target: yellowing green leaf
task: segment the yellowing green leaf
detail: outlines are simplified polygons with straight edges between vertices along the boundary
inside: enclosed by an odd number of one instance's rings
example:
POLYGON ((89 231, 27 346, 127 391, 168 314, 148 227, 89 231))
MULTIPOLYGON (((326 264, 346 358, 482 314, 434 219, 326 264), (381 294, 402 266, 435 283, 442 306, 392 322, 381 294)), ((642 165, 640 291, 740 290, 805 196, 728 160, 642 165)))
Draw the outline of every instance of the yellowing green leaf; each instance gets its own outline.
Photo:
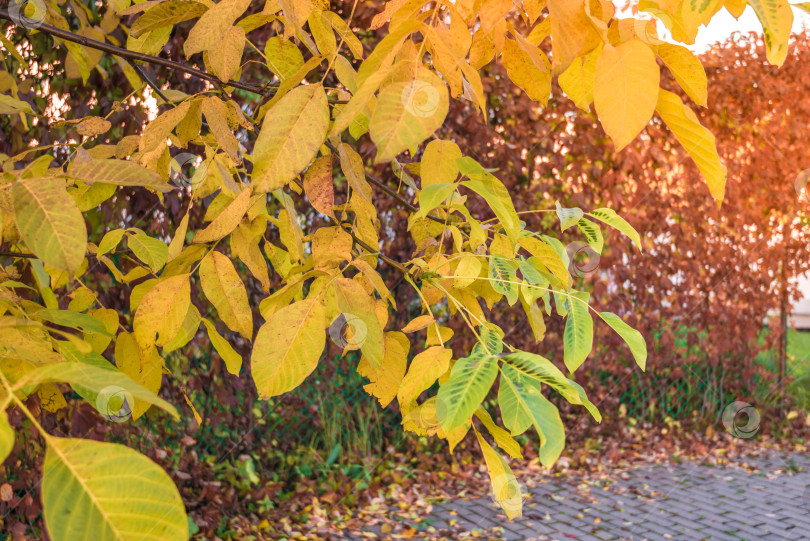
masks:
POLYGON ((253 328, 252 312, 248 303, 247 293, 244 285, 229 258, 220 252, 212 251, 202 261, 199 268, 201 286, 206 296, 216 309, 221 320, 231 329, 239 333, 248 340, 252 339, 253 328))
POLYGON ((638 365, 642 370, 646 369, 647 350, 645 341, 641 333, 627 324, 618 316, 609 312, 599 312, 601 318, 625 341, 638 365))
POLYGON ((13 203, 17 228, 24 242, 35 255, 49 265, 73 274, 78 270, 84 258, 87 235, 84 220, 72 197, 67 193, 64 180, 56 178, 29 178, 15 183, 12 188, 13 203))
POLYGON ((169 25, 174 25, 187 20, 201 16, 207 11, 205 4, 193 1, 175 0, 169 0, 158 4, 150 8, 132 24, 131 33, 133 37, 138 37, 143 34, 152 30, 169 25))
POLYGON ((253 158, 254 163, 253 180, 256 192, 270 192, 287 184, 310 163, 325 139, 330 118, 327 99, 322 86, 317 84, 296 87, 276 103, 265 115, 262 129, 255 144, 253 158))
POLYGON ((137 163, 131 161, 112 159, 94 159, 85 161, 73 162, 68 171, 67 176, 72 179, 79 180, 87 184, 101 183, 122 186, 144 187, 164 192, 170 191, 173 187, 162 180, 158 174, 143 167, 137 163))
POLYGON ((523 237, 518 240, 519 245, 525 249, 536 258, 537 262, 542 263, 562 284, 566 288, 570 287, 571 283, 571 278, 566 265, 554 248, 539 239, 532 237, 523 237))
POLYGON ((211 343, 222 358, 225 363, 227 371, 234 375, 239 375, 242 363, 242 357, 237 353, 226 339, 220 335, 213 323, 206 318, 203 318, 202 321, 207 331, 211 343))
POLYGON ((486 463, 491 482, 492 494, 495 500, 501 507, 510 520, 522 516, 522 503, 523 497, 520 486, 511 469, 506 462, 484 439, 476 430, 476 435, 486 463))
POLYGON ((592 350, 593 344, 593 321, 587 305, 588 294, 572 292, 566 306, 568 313, 563 339, 564 347, 564 362, 569 371, 573 373, 585 360, 592 350))
POLYGON ((186 541, 188 537, 188 525, 183 502, 173 482, 163 469, 143 455, 123 445, 88 440, 48 437, 43 471, 42 488, 43 513, 49 536, 53 541, 74 541, 78 539, 107 539, 125 541, 186 541))
POLYGON ((377 103, 369 125, 369 131, 372 139, 377 146, 377 154, 375 160, 378 163, 390 161, 402 152, 422 142, 435 132, 443 123, 449 109, 449 97, 446 85, 438 76, 429 71, 422 71, 418 78, 408 81, 395 82, 387 86, 379 93, 377 103))
POLYGON ((747 0, 754 10, 763 27, 767 58, 770 63, 777 66, 781 66, 787 57, 790 35, 794 18, 792 8, 787 0, 747 0))
POLYGON ((488 355, 473 355, 457 360, 452 369, 449 379, 440 386, 437 396, 436 411, 437 417, 443 429, 447 432, 464 425, 470 418, 486 397, 495 380, 498 373, 498 363, 496 357, 488 355))
POLYGON ((277 75, 281 81, 285 80, 297 72, 304 64, 304 59, 300 50, 295 44, 281 36, 275 36, 268 39, 265 46, 265 53, 267 65, 273 73, 277 75))
POLYGON ((143 297, 138 305, 133 321, 134 333, 136 340, 141 348, 145 350, 151 349, 153 345, 163 346, 172 340, 180 329, 187 314, 190 298, 190 286, 188 273, 163 279, 156 283, 143 297))
POLYGON ((129 237, 127 242, 130 250, 144 263, 154 272, 159 271, 165 264, 168 258, 168 246, 161 240, 150 236, 141 232, 137 232, 129 237))
POLYGON ((354 325, 361 327, 360 329, 355 329, 356 333, 355 337, 358 341, 363 354, 371 366, 378 367, 383 363, 385 354, 384 347, 383 329, 376 314, 374 298, 365 292, 359 282, 346 278, 339 278, 334 281, 338 307, 347 318, 354 318, 354 325))
POLYGON ((370 394, 378 399, 382 407, 386 407, 396 396, 401 382, 405 374, 407 366, 407 359, 410 343, 407 338, 401 333, 393 331, 385 334, 385 354, 382 364, 376 368, 369 363, 365 357, 361 357, 357 370, 360 375, 369 379, 370 383, 364 385, 364 389, 370 394))
POLYGON ((221 0, 203 14, 188 34, 184 44, 184 51, 187 58, 196 53, 221 47, 229 37, 229 31, 236 19, 246 11, 250 4, 250 0, 221 0))
POLYGON ((614 210, 607 208, 599 208, 587 214, 589 216, 597 219, 619 231, 631 239, 641 251, 642 249, 641 239, 637 231, 625 220, 617 214, 614 210))
POLYGON ((320 303, 312 299, 306 299, 287 306, 275 313, 273 317, 260 328, 257 334, 251 358, 251 368, 254 382, 260 398, 265 399, 285 393, 297 387, 316 367, 325 345, 325 325, 323 308, 320 303))
POLYGON ((25 113, 33 115, 35 114, 28 103, 4 94, 0 94, 0 114, 7 114, 14 115, 12 114, 25 113))
POLYGON ((702 126, 693 111, 683 103, 677 95, 661 89, 656 110, 673 133, 695 162, 707 183, 711 194, 719 204, 723 201, 727 172, 726 167, 721 163, 717 150, 714 136, 709 130, 702 126))
POLYGON ((196 233, 193 239, 193 243, 206 243, 216 241, 228 235, 238 226, 249 207, 251 194, 250 190, 246 188, 242 190, 232 202, 203 230, 196 233))
POLYGON ((0 413, 0 463, 4 462, 13 449, 15 437, 13 428, 9 424, 6 412, 4 408, 0 413))
POLYGON ((456 160, 462 157, 462 153, 457 144, 452 141, 440 140, 432 140, 426 145, 420 165, 420 175, 422 182, 422 187, 433 184, 450 184, 454 183, 459 173, 459 169, 456 160))
POLYGON ((409 405, 417 399, 419 395, 429 387, 443 374, 448 370, 450 361, 452 357, 452 350, 441 346, 432 346, 414 357, 406 374, 397 392, 397 398, 400 405, 409 405))
POLYGON ((606 46, 597 61, 595 76, 594 97, 595 108, 605 132, 612 138, 617 151, 629 144, 647 124, 653 115, 658 94, 660 71, 654 55, 650 47, 638 40, 631 40, 616 47, 606 46))

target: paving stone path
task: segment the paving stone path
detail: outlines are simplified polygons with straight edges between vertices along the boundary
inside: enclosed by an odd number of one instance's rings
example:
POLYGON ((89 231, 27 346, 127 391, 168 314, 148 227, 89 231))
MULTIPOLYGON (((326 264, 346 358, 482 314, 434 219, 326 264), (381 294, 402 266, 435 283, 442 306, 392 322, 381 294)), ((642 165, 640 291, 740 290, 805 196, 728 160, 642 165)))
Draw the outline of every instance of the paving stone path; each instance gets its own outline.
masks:
POLYGON ((493 528, 503 528, 495 537, 510 540, 703 540, 810 540, 810 455, 779 455, 748 460, 748 464, 759 469, 756 474, 736 466, 714 466, 692 462, 640 466, 617 473, 611 483, 591 482, 584 483, 564 478, 541 481, 525 489, 524 517, 509 523, 490 500, 455 501, 434 505, 431 515, 421 522, 437 528, 487 532, 483 538, 492 537, 493 528))

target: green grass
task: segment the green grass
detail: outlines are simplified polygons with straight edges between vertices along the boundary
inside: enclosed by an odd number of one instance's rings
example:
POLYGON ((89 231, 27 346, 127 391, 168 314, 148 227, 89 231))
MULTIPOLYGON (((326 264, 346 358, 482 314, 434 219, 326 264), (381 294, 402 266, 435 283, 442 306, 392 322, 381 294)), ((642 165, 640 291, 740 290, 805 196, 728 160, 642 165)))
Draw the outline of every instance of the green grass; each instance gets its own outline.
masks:
POLYGON ((789 393, 796 403, 806 411, 810 411, 810 332, 802 332, 791 330, 788 333, 788 373, 794 379, 788 388, 789 393))

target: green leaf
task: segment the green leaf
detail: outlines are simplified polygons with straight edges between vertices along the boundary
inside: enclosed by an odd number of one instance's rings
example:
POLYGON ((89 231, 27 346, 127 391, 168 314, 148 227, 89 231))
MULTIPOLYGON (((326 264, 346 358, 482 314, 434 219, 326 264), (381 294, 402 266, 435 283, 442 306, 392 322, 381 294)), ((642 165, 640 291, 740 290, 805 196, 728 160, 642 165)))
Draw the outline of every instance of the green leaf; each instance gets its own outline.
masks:
POLYGON ((381 90, 378 95, 377 102, 369 126, 369 133, 377 148, 376 163, 389 162, 402 152, 421 143, 435 132, 443 123, 449 109, 449 98, 446 84, 431 71, 422 71, 415 80, 394 82, 381 90))
POLYGON ((641 252, 642 246, 639 234, 629 223, 617 214, 614 210, 607 208, 599 208, 587 214, 588 216, 599 220, 622 233, 632 240, 636 245, 641 252))
POLYGON ((251 357, 251 366, 253 379, 260 398, 264 399, 283 394, 297 387, 316 367, 325 346, 325 325, 323 308, 318 300, 306 299, 286 306, 274 314, 271 320, 265 323, 258 331, 251 357))
POLYGON ((63 180, 52 178, 29 178, 13 184, 12 192, 16 224, 22 238, 30 250, 44 262, 58 269, 67 271, 71 275, 75 273, 81 265, 84 258, 87 234, 83 217, 72 197, 68 194, 63 180))
POLYGON ((539 355, 522 351, 517 351, 504 356, 502 360, 523 376, 537 380, 550 386, 562 396, 571 404, 582 405, 589 411, 597 422, 601 422, 601 415, 596 407, 589 401, 583 388, 568 378, 549 360, 539 355))
POLYGON ((32 314, 36 317, 58 325, 82 330, 84 332, 108 335, 105 324, 100 320, 88 314, 74 312, 69 310, 47 309, 42 309, 32 314))
POLYGON ((128 238, 128 247, 133 253, 155 273, 161 269, 165 264, 168 258, 168 246, 161 240, 150 236, 141 232, 137 232, 128 238))
POLYGON ((263 121, 263 126, 254 146, 253 163, 254 161, 253 180, 254 192, 271 192, 287 184, 312 161, 325 138, 330 119, 327 98, 320 84, 297 86, 276 103, 267 113, 263 121))
POLYGON ((586 238, 587 242, 596 253, 601 254, 604 244, 604 240, 599 225, 591 221, 584 218, 581 218, 576 225, 586 238))
POLYGON ((543 466, 550 468, 560 456, 565 444, 565 431, 557 408, 542 395, 539 383, 532 379, 524 376, 508 364, 501 366, 501 382, 499 387, 498 400, 504 424, 513 435, 521 434, 533 425, 540 439, 540 459, 543 466))
POLYGON ((642 370, 646 369, 647 350, 645 340, 639 331, 634 329, 622 320, 618 315, 608 312, 600 312, 599 314, 604 321, 623 339, 630 349, 635 361, 642 370))
POLYGON ((160 175, 143 167, 137 163, 130 161, 114 159, 94 159, 84 161, 72 162, 67 174, 68 178, 81 181, 87 184, 101 183, 122 186, 143 187, 163 192, 171 191, 174 187, 161 179, 160 175))
POLYGON ((439 389, 437 397, 436 410, 437 417, 443 429, 447 432, 466 424, 485 398, 493 384, 498 373, 496 357, 487 355, 473 355, 457 360, 451 371, 450 377, 439 389))
POLYGON ((174 406, 159 397, 111 365, 104 367, 82 362, 62 362, 39 367, 29 372, 15 384, 15 388, 21 388, 46 383, 67 383, 84 391, 89 395, 88 400, 92 400, 95 394, 110 395, 113 390, 120 390, 130 394, 134 398, 157 406, 173 415, 175 418, 179 418, 177 411, 174 406))
POLYGON ((661 89, 656 106, 656 110, 681 144, 685 148, 696 164, 707 183, 710 192, 720 205, 724 197, 727 169, 721 162, 716 146, 715 136, 708 129, 701 125, 693 111, 685 105, 677 95, 661 89))
POLYGON ((497 292, 505 295, 510 306, 514 305, 517 301, 519 297, 519 288, 516 271, 510 261, 502 258, 493 256, 490 260, 489 268, 488 272, 492 288, 497 292))
POLYGON ((424 187, 419 193, 419 203, 420 205, 419 214, 424 217, 432 210, 436 208, 452 194, 453 194, 456 188, 456 184, 448 184, 440 183, 438 184, 431 184, 424 187))
POLYGON ((43 513, 49 536, 53 541, 74 541, 78 539, 96 539, 128 541, 188 541, 188 525, 183 502, 175 485, 163 469, 143 455, 123 445, 105 442, 49 437, 43 468, 42 491, 43 513))
POLYGON ((561 207, 560 203, 556 201, 556 213, 559 219, 562 231, 563 231, 577 224, 584 214, 582 210, 578 208, 565 208, 561 207))
POLYGON ((551 274, 559 280, 563 287, 567 289, 571 286, 571 278, 567 266, 567 261, 564 261, 562 257, 553 247, 539 239, 534 237, 521 237, 517 243, 533 256, 534 260, 530 258, 530 262, 538 263, 543 265, 549 270, 551 274))
POLYGON ((567 368, 572 373, 583 363, 592 350, 593 344, 593 321, 589 311, 588 303, 589 295, 583 292, 572 292, 565 302, 568 313, 563 339, 564 345, 564 361, 567 368))

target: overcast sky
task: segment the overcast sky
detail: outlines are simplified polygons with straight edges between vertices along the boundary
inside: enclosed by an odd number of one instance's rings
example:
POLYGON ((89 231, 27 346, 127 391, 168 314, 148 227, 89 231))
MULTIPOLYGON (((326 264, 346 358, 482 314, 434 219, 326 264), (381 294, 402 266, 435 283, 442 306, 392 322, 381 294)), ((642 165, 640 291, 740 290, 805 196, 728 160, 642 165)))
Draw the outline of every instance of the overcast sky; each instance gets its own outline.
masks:
MULTIPOLYGON (((717 13, 708 26, 700 28, 695 45, 687 46, 697 53, 704 52, 715 43, 725 41, 733 32, 738 31, 745 33, 752 31, 762 32, 762 26, 752 8, 748 6, 739 20, 735 20, 726 9, 722 9, 717 13)), ((799 32, 804 28, 810 29, 810 14, 800 9, 794 9, 794 19, 793 32, 799 32)), ((665 35, 669 38, 668 31, 665 35)))

